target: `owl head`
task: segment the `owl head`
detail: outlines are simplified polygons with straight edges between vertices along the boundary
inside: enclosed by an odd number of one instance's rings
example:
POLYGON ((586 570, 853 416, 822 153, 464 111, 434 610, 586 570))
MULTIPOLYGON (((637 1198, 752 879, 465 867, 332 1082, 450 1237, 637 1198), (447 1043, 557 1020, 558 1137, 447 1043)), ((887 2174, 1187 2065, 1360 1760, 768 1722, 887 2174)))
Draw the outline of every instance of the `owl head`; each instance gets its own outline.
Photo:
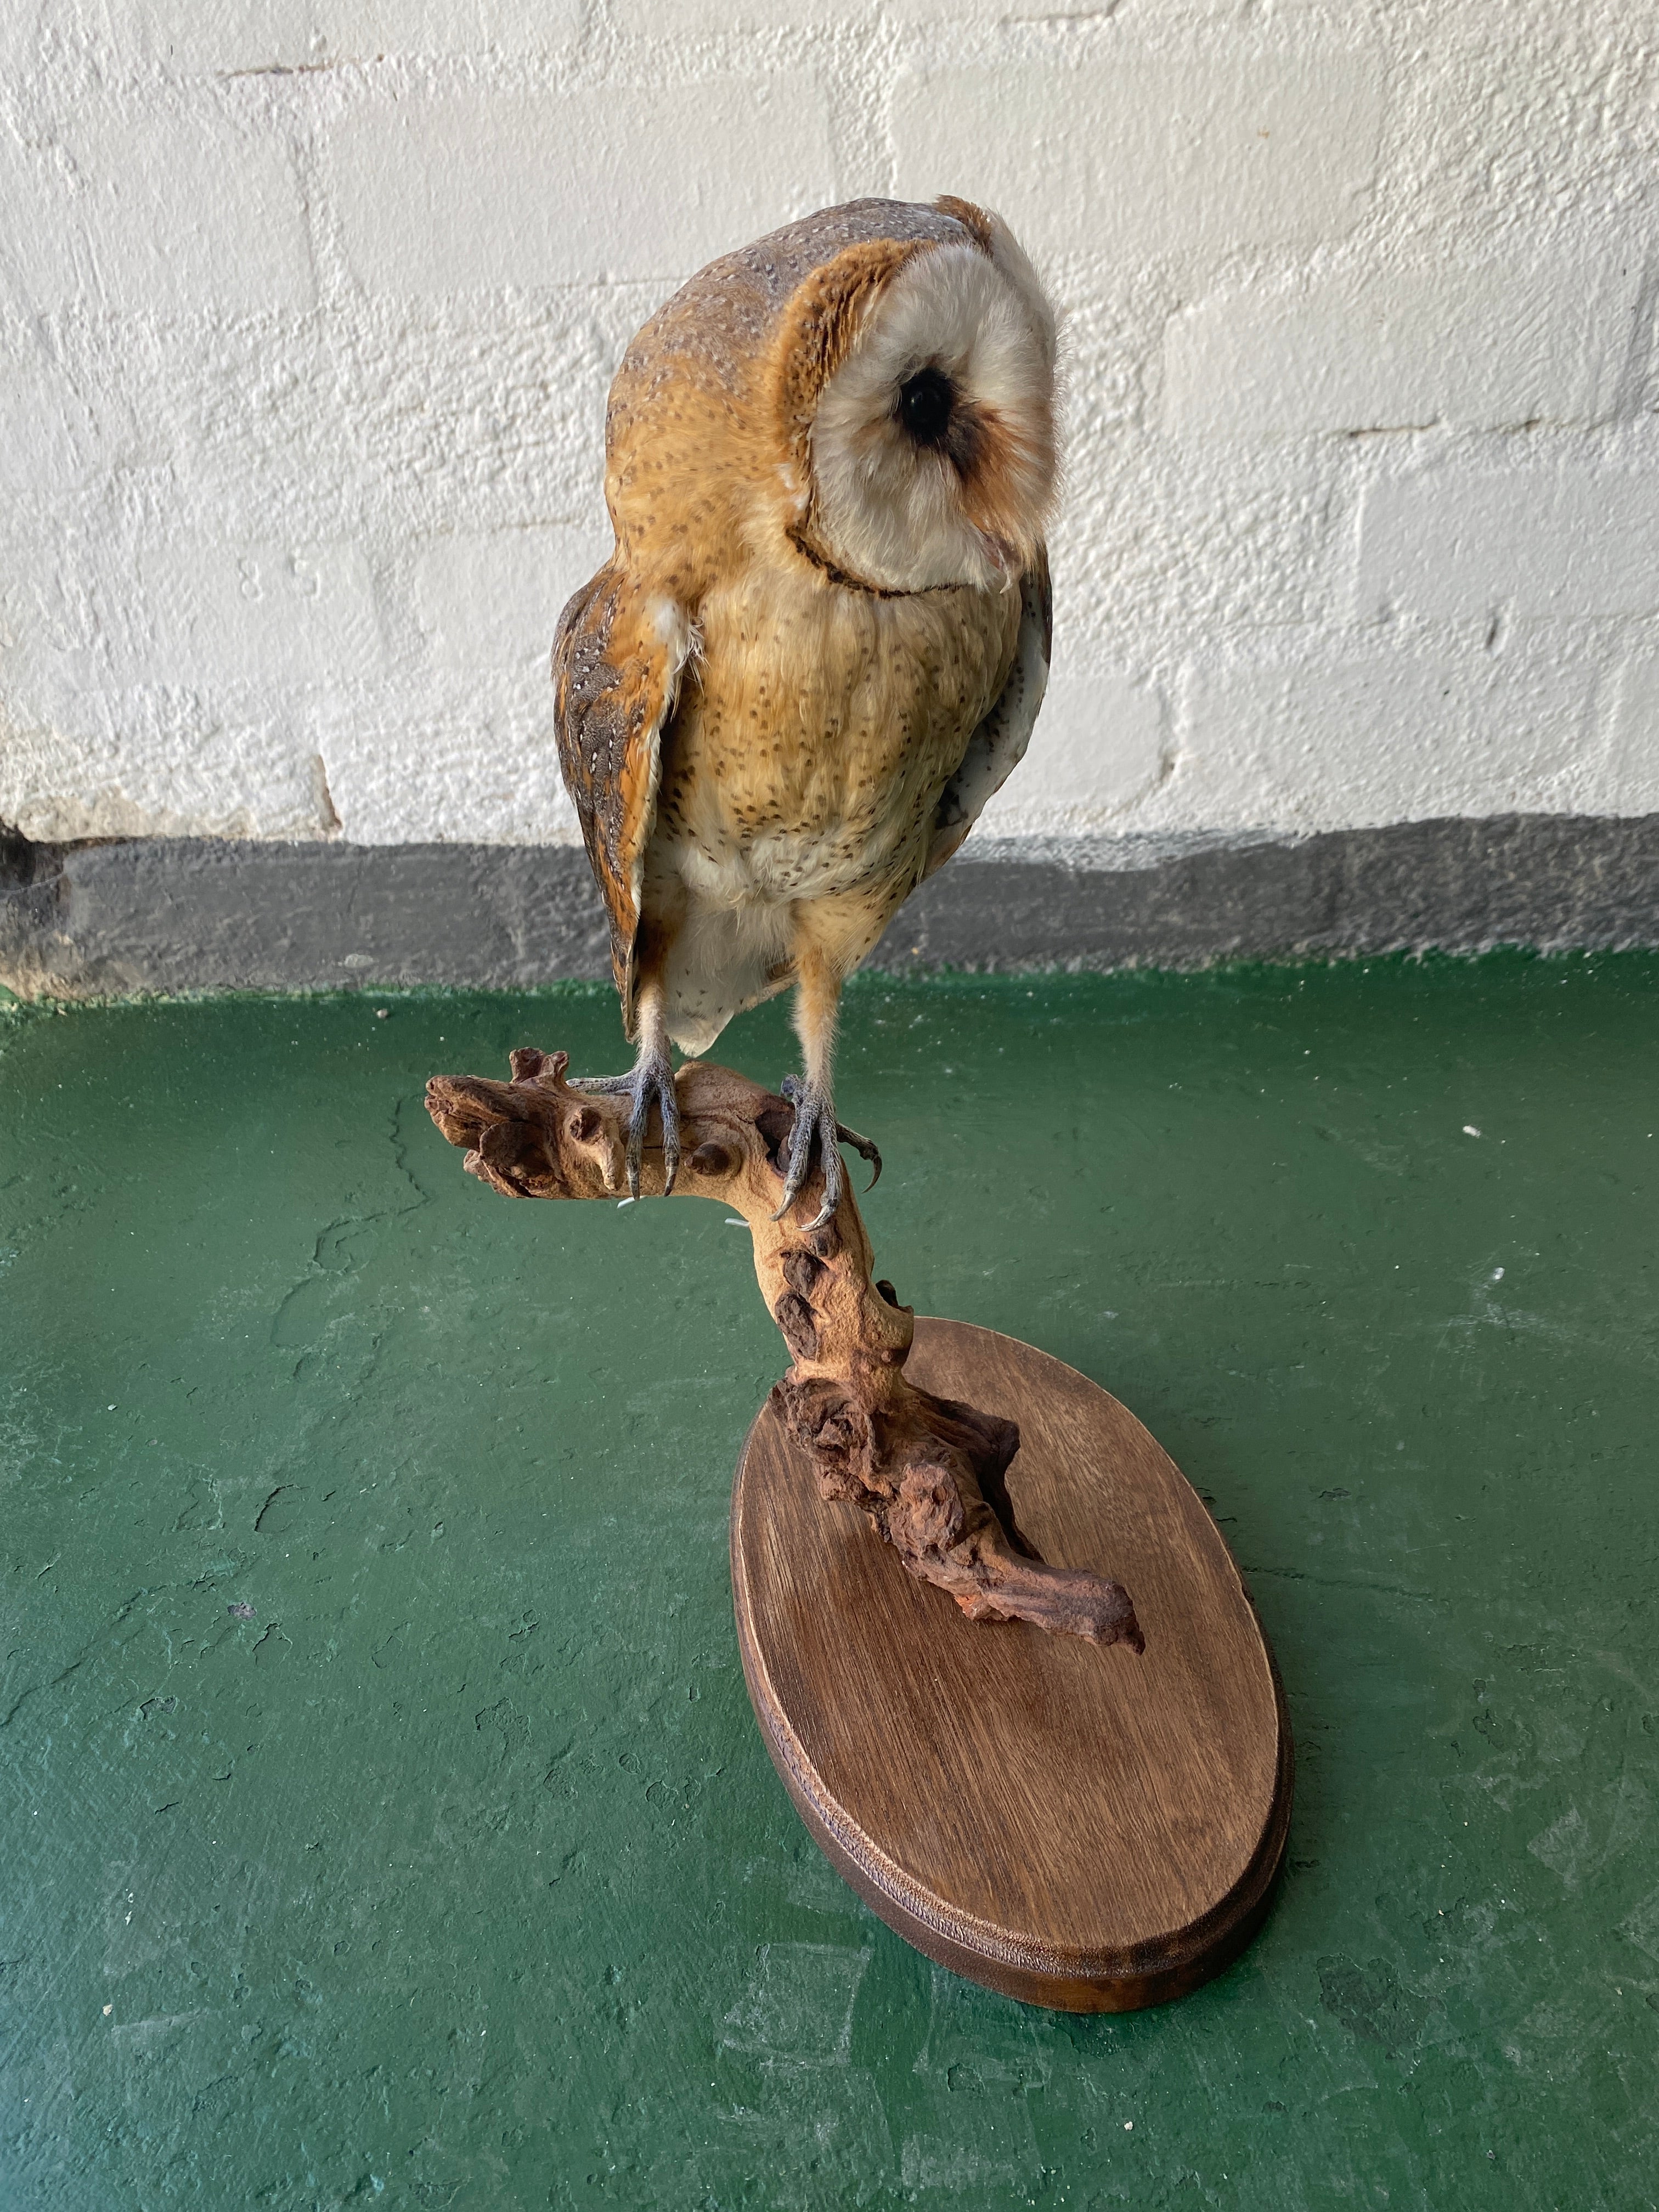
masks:
POLYGON ((899 593, 957 585, 996 590, 1018 579, 1042 542, 1056 487, 1055 318, 1030 263, 1001 220, 962 201, 942 199, 935 207, 949 222, 945 236, 854 244, 823 264, 797 293, 779 336, 777 392, 788 457, 781 472, 791 508, 790 533, 799 549, 851 580, 899 593))

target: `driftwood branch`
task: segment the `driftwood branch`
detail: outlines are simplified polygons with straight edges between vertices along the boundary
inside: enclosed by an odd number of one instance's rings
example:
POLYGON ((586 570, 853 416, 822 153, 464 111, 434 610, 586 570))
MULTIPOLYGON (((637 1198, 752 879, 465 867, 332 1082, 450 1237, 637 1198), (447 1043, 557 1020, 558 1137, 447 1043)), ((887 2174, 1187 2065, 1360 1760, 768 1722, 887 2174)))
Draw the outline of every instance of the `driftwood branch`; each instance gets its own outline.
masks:
MULTIPOLYGON (((678 1074, 683 1152, 674 1194, 712 1199, 743 1215, 750 1227, 759 1286, 794 1362, 772 1399, 788 1431, 813 1457, 823 1496, 857 1504, 912 1573, 947 1590, 972 1620, 1024 1619, 1044 1629, 1143 1648, 1128 1594, 1102 1575, 1044 1564, 1021 1536, 1010 1506, 1006 1476, 1020 1443, 1016 1424, 915 1388, 903 1374, 914 1319, 886 1281, 874 1282, 868 1234, 849 1190, 822 1230, 805 1230, 822 1203, 822 1170, 817 1168, 783 1221, 772 1219, 783 1192, 780 1159, 794 1117, 790 1103, 726 1068, 691 1062, 678 1074)), ((582 1091, 566 1082, 567 1055, 523 1049, 511 1054, 512 1082, 441 1075, 428 1084, 427 1107, 441 1133, 467 1152, 466 1170, 507 1196, 614 1200, 625 1194, 626 1096, 582 1091)), ((662 1151, 647 1143, 640 1188, 648 1196, 663 1192, 662 1151)))

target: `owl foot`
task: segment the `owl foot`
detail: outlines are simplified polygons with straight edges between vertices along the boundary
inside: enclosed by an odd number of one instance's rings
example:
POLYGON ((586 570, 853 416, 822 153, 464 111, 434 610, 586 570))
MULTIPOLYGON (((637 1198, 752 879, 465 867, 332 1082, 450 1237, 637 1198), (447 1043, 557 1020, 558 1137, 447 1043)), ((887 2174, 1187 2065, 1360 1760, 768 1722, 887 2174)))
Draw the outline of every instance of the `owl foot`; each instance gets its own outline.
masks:
POLYGON ((679 1114, 672 1071, 667 1053, 645 1053, 628 1075, 569 1079, 571 1087, 605 1094, 628 1094, 632 1103, 626 1135, 625 1166, 630 1198, 639 1198, 643 1151, 653 1103, 658 1105, 661 1117, 665 1197, 673 1191, 680 1156, 679 1114))
POLYGON ((781 1083, 781 1095, 795 1108, 794 1121, 785 1154, 785 1184, 782 1202, 772 1218, 782 1219, 809 1177, 816 1152, 822 1156, 825 1193, 818 1212, 806 1226, 807 1234, 826 1225, 836 1211, 845 1185, 838 1142, 850 1143, 874 1167, 870 1188, 879 1177, 883 1163, 876 1144, 836 1121, 830 1094, 790 1075, 781 1083))

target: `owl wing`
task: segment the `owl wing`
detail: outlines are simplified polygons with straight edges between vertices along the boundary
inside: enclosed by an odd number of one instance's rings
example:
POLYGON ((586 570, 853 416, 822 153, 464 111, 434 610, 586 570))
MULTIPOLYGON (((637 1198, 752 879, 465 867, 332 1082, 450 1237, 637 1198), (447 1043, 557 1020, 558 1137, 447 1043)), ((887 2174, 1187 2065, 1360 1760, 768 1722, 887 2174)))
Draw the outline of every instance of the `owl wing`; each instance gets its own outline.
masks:
POLYGON ((1001 693, 973 733, 961 763, 940 798, 923 875, 924 881, 957 850, 985 806, 1024 756, 1045 691, 1051 655, 1052 599, 1046 552, 1040 550, 1021 580, 1022 610, 1013 664, 1001 693))
POLYGON ((690 618, 673 600, 650 593, 615 559, 569 600, 560 618, 552 652, 556 739, 563 780, 576 808, 586 849, 609 917, 613 969, 628 1030, 633 1030, 636 951, 646 849, 655 819, 663 732, 673 712, 693 634, 690 618))

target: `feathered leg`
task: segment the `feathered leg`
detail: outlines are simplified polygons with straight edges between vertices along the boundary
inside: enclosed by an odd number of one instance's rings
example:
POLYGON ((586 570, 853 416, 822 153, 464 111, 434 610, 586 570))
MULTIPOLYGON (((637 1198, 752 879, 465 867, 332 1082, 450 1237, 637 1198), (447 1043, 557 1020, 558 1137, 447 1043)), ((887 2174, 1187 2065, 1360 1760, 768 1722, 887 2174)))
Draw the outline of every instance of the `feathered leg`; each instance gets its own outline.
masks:
POLYGON ((622 1076, 572 1079, 573 1086, 601 1092, 629 1094, 632 1103, 626 1138, 626 1170, 630 1196, 638 1199, 643 1150, 653 1103, 661 1115, 665 1196, 672 1193, 680 1155, 679 1114, 669 1051, 663 983, 659 961, 640 980, 635 996, 638 1047, 635 1064, 631 1073, 622 1076))
POLYGON ((809 1177, 816 1159, 822 1162, 825 1192, 818 1212, 806 1227, 809 1232, 824 1226, 834 1215, 843 1189, 843 1172, 837 1139, 851 1143, 880 1172, 880 1155, 872 1142, 841 1126, 836 1119, 832 1087, 832 1064, 842 970, 820 946, 809 939, 798 942, 794 960, 798 983, 793 1022, 803 1047, 805 1080, 785 1078, 781 1094, 795 1107, 795 1118, 784 1159, 785 1183, 782 1202, 773 1218, 783 1218, 809 1177))

